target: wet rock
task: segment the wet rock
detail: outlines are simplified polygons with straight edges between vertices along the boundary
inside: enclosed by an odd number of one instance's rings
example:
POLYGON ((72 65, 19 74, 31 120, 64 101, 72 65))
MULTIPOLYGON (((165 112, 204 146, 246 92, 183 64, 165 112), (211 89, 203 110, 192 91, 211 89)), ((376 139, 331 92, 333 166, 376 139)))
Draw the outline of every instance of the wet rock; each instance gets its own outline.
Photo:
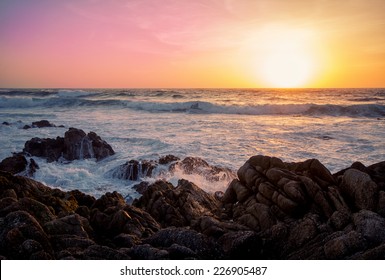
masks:
POLYGON ((25 143, 24 152, 34 156, 46 158, 48 162, 57 161, 62 157, 66 160, 70 160, 92 158, 99 160, 114 154, 112 147, 98 136, 95 132, 91 132, 87 134, 82 130, 74 128, 69 128, 64 137, 58 137, 54 139, 47 138, 43 139, 39 138, 33 138, 25 143))
POLYGON ((75 128, 69 128, 69 130, 65 133, 64 138, 64 143, 65 149, 63 155, 65 159, 70 160, 80 159, 95 158, 99 160, 114 154, 115 153, 110 145, 99 137, 96 133, 92 132, 86 134, 83 130, 75 128))
POLYGON ((39 167, 35 160, 31 158, 28 162, 24 155, 21 153, 17 153, 10 157, 6 158, 2 161, 0 163, 0 170, 14 174, 18 174, 26 176, 33 176, 33 175, 39 167))
POLYGON ((116 178, 121 179, 135 181, 145 177, 151 177, 152 173, 152 172, 156 167, 156 163, 152 161, 142 161, 130 160, 124 164, 117 167, 110 171, 111 175, 116 178))
POLYGON ((12 174, 16 174, 21 172, 25 170, 27 168, 28 164, 27 160, 26 159, 23 155, 19 154, 16 154, 16 155, 6 158, 0 162, 0 170, 12 173, 12 174))
POLYGON ((167 156, 160 157, 158 162, 160 163, 158 164, 164 165, 169 164, 173 162, 178 161, 181 159, 173 155, 165 155, 167 156))
POLYGON ((23 151, 24 152, 32 156, 42 157, 47 159, 48 163, 49 162, 57 161, 62 155, 65 149, 64 138, 58 137, 55 139, 45 138, 43 139, 35 137, 25 143, 23 151))
POLYGON ((32 122, 32 127, 42 128, 45 127, 56 127, 55 125, 51 123, 47 120, 42 120, 40 121, 32 122))
POLYGON ((171 164, 169 168, 171 172, 175 172, 177 170, 181 170, 183 173, 191 175, 192 174, 198 174, 206 178, 206 180, 216 182, 224 179, 230 180, 236 177, 230 169, 216 166, 212 166, 202 159, 197 157, 187 157, 181 161, 171 164))

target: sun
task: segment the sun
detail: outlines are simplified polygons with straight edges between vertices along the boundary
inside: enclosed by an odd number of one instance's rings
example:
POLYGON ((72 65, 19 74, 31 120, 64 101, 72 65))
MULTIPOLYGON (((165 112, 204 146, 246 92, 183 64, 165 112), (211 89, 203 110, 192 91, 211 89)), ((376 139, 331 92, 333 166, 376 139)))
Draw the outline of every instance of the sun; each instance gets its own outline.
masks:
POLYGON ((316 67, 315 55, 312 50, 312 46, 304 32, 293 31, 291 30, 281 29, 271 31, 264 39, 257 65, 258 76, 267 87, 288 88, 306 86, 314 76, 316 67))

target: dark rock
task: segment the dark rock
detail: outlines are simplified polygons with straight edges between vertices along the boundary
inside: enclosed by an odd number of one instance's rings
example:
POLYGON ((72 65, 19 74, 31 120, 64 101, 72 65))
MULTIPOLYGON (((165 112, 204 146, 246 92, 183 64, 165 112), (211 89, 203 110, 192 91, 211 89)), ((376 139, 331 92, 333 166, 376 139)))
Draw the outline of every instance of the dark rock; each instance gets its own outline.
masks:
POLYGON ((158 160, 159 164, 164 165, 168 164, 172 162, 178 161, 181 159, 173 155, 167 155, 162 157, 158 160))
POLYGON ((147 192, 148 186, 149 188, 150 183, 144 181, 137 184, 132 187, 132 188, 138 192, 139 194, 143 194, 146 190, 147 192))
POLYGON ((197 157, 187 157, 179 162, 174 163, 170 165, 170 171, 174 173, 176 169, 182 170, 181 171, 186 174, 198 174, 204 177, 206 180, 214 182, 226 179, 230 180, 236 177, 230 169, 216 166, 212 166, 202 159, 197 157))
POLYGON ((56 219, 46 223, 44 225, 45 232, 51 235, 59 235, 66 234, 75 235, 80 237, 87 238, 93 235, 93 231, 91 228, 87 219, 77 214, 73 214, 75 215, 66 216, 62 218, 56 219))
POLYGON ((22 245, 28 240, 33 240, 40 244, 43 249, 48 253, 51 253, 51 247, 47 236, 44 231, 35 218, 28 213, 24 211, 17 211, 9 214, 5 217, 3 224, 0 231, 0 252, 10 258, 15 259, 28 259, 31 257, 23 253, 26 253, 26 248, 22 245))
POLYGON ((91 245, 93 246, 89 246, 86 250, 84 250, 82 254, 82 258, 88 260, 119 260, 130 259, 127 255, 120 252, 119 251, 106 246, 95 245, 91 245))
POLYGON ((218 249, 214 244, 210 242, 208 238, 201 234, 193 230, 189 229, 181 228, 176 228, 172 227, 170 228, 162 229, 145 240, 144 242, 154 247, 159 248, 168 248, 175 244, 188 248, 191 250, 201 258, 205 259, 210 258, 218 258, 220 255, 218 249))
POLYGON ((48 162, 57 161, 62 157, 67 160, 71 161, 77 159, 95 158, 100 160, 115 153, 109 144, 108 144, 93 132, 88 133, 88 135, 82 130, 74 128, 70 128, 65 134, 64 138, 60 137, 53 139, 48 138, 44 139, 37 138, 33 138, 25 143, 24 152, 34 156, 46 158, 48 162))
POLYGON ((17 174, 27 169, 28 163, 26 159, 23 155, 19 154, 16 154, 16 155, 6 158, 0 162, 0 170, 12 173, 13 174, 17 174))
POLYGON ((357 213, 353 214, 353 221, 357 231, 370 243, 376 245, 385 242, 385 219, 378 214, 367 210, 362 210, 357 213))
POLYGON ((130 248, 140 243, 140 239, 136 236, 130 234, 122 233, 118 235, 113 239, 113 240, 116 245, 121 248, 121 247, 130 248))
POLYGON ((345 257, 365 248, 365 241, 359 233, 355 231, 351 231, 351 232, 341 235, 327 242, 324 246, 324 251, 327 259, 342 259, 345 257))
POLYGON ((24 152, 32 156, 42 157, 47 159, 48 163, 49 162, 57 161, 62 155, 65 149, 64 142, 64 138, 58 137, 56 139, 44 138, 46 139, 37 138, 33 138, 25 143, 23 151, 24 152))
POLYGON ((5 121, 1 124, 3 125, 8 126, 10 126, 10 123, 5 121))
POLYGON ((32 122, 32 127, 42 128, 45 127, 57 127, 53 124, 52 124, 47 120, 42 120, 40 121, 32 122))
POLYGON ((111 175, 116 178, 120 179, 136 181, 142 178, 147 177, 151 177, 152 173, 156 166, 156 163, 151 161, 141 161, 131 160, 120 166, 110 171, 111 175))
POLYGON ((352 203, 358 210, 365 209, 370 210, 374 210, 377 208, 379 189, 376 183, 372 181, 371 177, 366 173, 363 172, 356 169, 349 169, 344 173, 342 178, 342 182, 340 186, 341 191, 346 195, 352 203))
POLYGON ((219 241, 222 246, 226 258, 231 259, 261 259, 263 247, 262 239, 253 231, 240 231, 228 233, 222 236, 219 241))
POLYGON ((145 260, 162 260, 169 259, 169 253, 165 250, 152 247, 148 244, 143 244, 145 245, 139 245, 132 247, 134 248, 129 249, 128 254, 132 259, 145 260))
POLYGON ((143 209, 149 213, 163 226, 183 226, 190 225, 193 221, 198 219, 204 215, 213 215, 220 207, 220 202, 212 195, 205 192, 192 183, 186 180, 180 180, 177 187, 175 189, 170 183, 159 181, 149 186, 140 199, 134 202, 133 205, 143 209))

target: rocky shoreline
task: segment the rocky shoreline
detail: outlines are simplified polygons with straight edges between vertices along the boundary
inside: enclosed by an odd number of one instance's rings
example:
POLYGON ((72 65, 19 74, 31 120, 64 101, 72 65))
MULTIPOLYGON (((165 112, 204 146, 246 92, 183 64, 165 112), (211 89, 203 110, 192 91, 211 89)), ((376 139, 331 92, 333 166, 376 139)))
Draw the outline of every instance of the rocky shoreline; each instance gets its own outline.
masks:
MULTIPOLYGON (((191 182, 181 179, 176 187, 164 180, 137 186, 143 196, 128 204, 122 195, 116 192, 106 194, 97 199, 79 191, 63 191, 51 188, 28 177, 33 174, 30 168, 38 168, 25 158, 25 154, 44 157, 49 161, 78 159, 92 157, 100 159, 114 153, 111 147, 92 131, 88 134, 75 129, 69 129, 64 138, 50 139, 35 139, 27 144, 23 152, 0 162, 0 173, 0 259, 385 259, 385 161, 367 167, 357 162, 350 167, 333 174, 315 158, 297 163, 288 163, 274 157, 258 155, 252 157, 238 170, 237 175, 225 192, 207 193, 191 182)), ((181 166, 187 170, 201 169, 215 180, 224 170, 209 166, 202 160, 188 158, 182 161, 172 155, 161 159, 157 162, 147 162, 145 171, 133 160, 115 170, 124 179, 138 178, 139 171, 149 173, 154 164, 168 164, 181 166)))

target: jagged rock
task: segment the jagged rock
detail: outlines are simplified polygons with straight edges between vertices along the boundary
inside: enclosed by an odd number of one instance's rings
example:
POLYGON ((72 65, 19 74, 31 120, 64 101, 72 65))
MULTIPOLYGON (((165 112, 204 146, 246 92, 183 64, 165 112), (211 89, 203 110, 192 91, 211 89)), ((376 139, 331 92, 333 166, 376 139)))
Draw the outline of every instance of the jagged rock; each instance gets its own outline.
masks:
POLYGON ((192 221, 197 219, 204 215, 213 215, 213 213, 219 209, 220 202, 216 200, 214 196, 207 193, 202 190, 194 184, 186 180, 179 180, 177 188, 175 188, 170 183, 159 181, 149 186, 141 198, 133 203, 134 206, 141 208, 148 212, 163 226, 183 226, 190 225, 192 221))
POLYGON ((43 139, 35 137, 25 143, 23 151, 24 152, 32 156, 41 157, 46 158, 48 162, 56 161, 61 157, 63 153, 65 148, 64 143, 64 138, 58 137, 55 139, 45 138, 43 139))
POLYGON ((33 138, 25 143, 24 152, 34 156, 46 158, 48 162, 57 161, 62 157, 67 160, 83 159, 90 158, 95 158, 99 160, 114 154, 112 147, 103 140, 96 134, 93 131, 87 134, 82 130, 74 128, 69 128, 64 137, 58 137, 55 139, 45 138, 47 139, 33 138))
POLYGON ((69 128, 69 130, 65 133, 64 138, 64 143, 65 149, 63 153, 64 158, 68 160, 82 159, 91 158, 95 158, 99 160, 114 154, 112 147, 99 137, 96 133, 92 132, 86 134, 83 130, 74 128, 69 128))

